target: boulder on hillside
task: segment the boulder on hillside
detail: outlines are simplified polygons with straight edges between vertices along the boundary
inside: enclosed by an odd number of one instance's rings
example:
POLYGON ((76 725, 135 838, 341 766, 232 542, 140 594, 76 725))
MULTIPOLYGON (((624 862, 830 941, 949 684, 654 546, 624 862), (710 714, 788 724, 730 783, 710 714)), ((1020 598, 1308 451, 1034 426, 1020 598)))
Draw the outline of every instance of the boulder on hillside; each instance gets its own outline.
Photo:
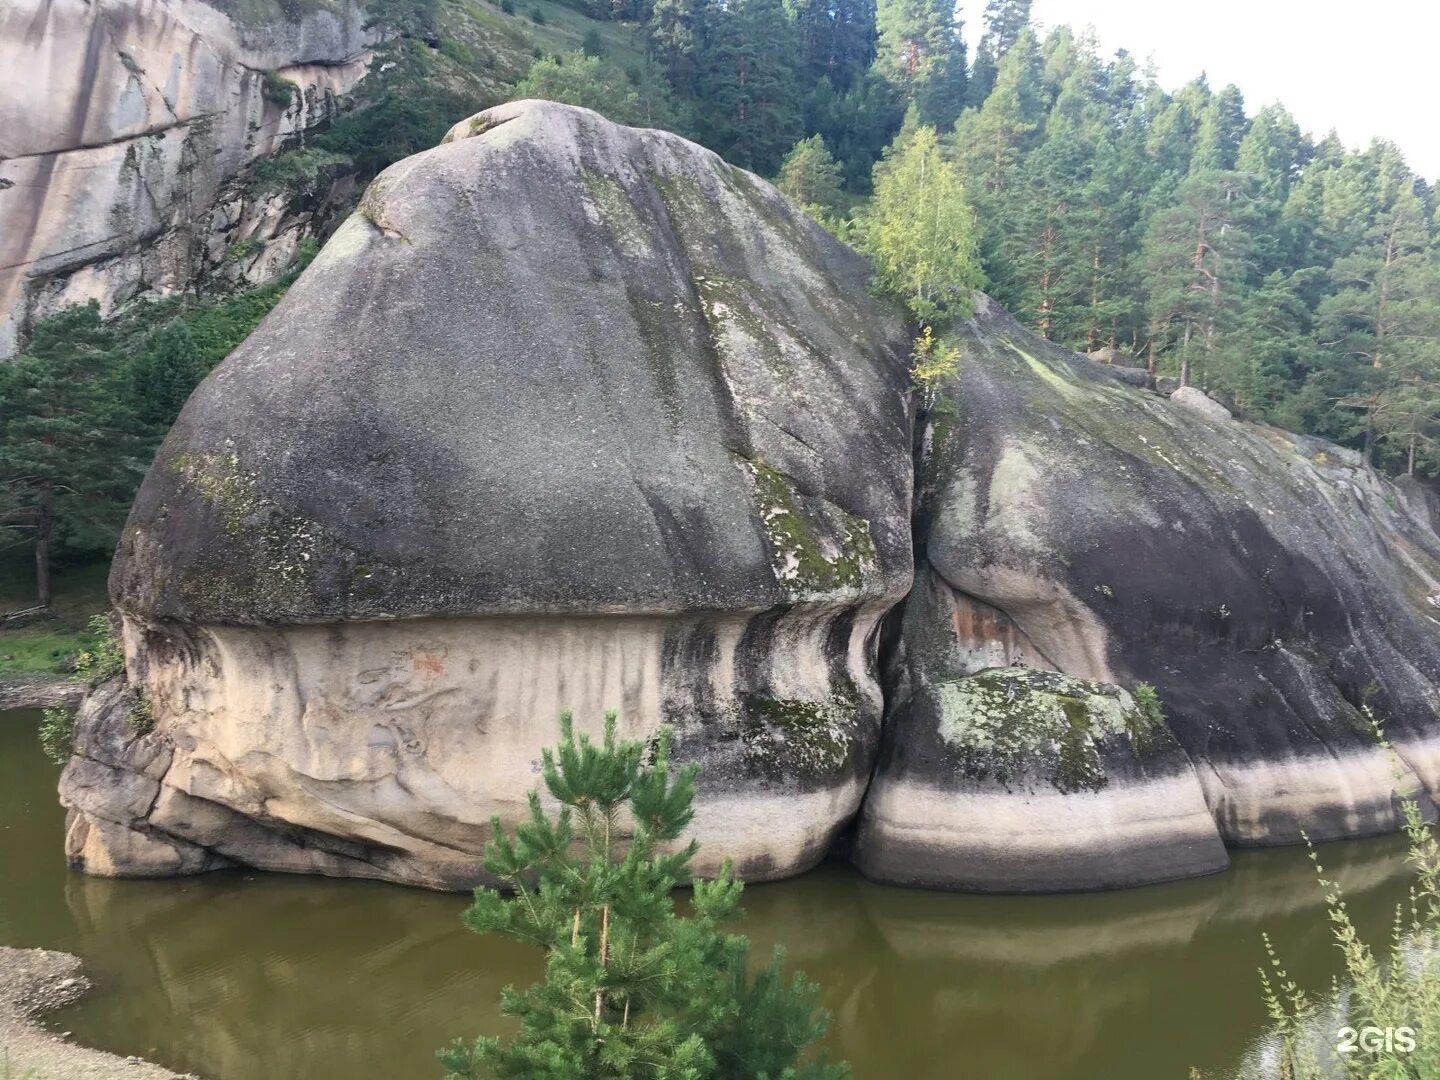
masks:
POLYGON ((885 742, 862 816, 856 851, 861 869, 884 881, 1006 891, 1109 887, 1188 875, 1225 866, 1225 845, 1278 844, 1391 831, 1399 825, 1397 795, 1440 791, 1440 562, 1440 538, 1389 484, 1347 451, 1314 439, 1245 423, 1224 423, 1106 378, 1088 362, 1035 337, 982 296, 974 318, 946 338, 962 352, 958 374, 942 388, 924 430, 916 577, 888 674, 885 742), (1131 724, 1101 719, 1143 682, 1158 690, 1158 709, 1140 740, 1131 724), (1013 672, 1021 664, 1089 682, 1037 693, 1013 672), (1396 750, 1396 760, 1377 741, 1377 721, 1396 750))
MULTIPOLYGON (((729 854, 749 879, 793 874, 817 862, 858 807, 876 752, 882 703, 874 669, 878 622, 910 587, 911 422, 903 325, 865 297, 868 266, 762 181, 675 135, 620 127, 587 110, 529 100, 494 108, 456 126, 444 144, 387 169, 266 322, 195 391, 139 492, 111 574, 131 678, 148 696, 156 728, 144 736, 83 738, 61 786, 72 812, 71 860, 102 874, 197 869, 224 862, 461 888, 476 884, 491 814, 516 819, 564 708, 591 731, 616 707, 624 736, 649 738, 667 721, 677 727, 677 756, 702 762, 696 824, 707 869, 729 854)), ((88 716, 97 734, 123 723, 114 707, 88 716)))

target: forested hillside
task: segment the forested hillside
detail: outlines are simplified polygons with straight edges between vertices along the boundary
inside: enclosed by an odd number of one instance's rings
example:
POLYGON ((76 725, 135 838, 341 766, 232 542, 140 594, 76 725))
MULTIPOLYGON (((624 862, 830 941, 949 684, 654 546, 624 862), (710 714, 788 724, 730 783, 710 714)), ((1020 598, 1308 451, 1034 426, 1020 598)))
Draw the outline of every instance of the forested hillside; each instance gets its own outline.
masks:
MULTIPOLYGON (((940 0, 374 0, 369 25, 380 41, 369 74, 337 119, 254 166, 248 185, 330 213, 392 161, 432 145, 455 120, 508 97, 538 96, 592 107, 623 123, 671 128, 776 181, 827 225, 872 255, 884 256, 886 222, 908 224, 902 267, 925 251, 924 221, 946 221, 948 255, 919 293, 956 296, 977 282, 1045 338, 1197 384, 1247 416, 1350 444, 1388 472, 1440 473, 1440 280, 1433 190, 1388 142, 1348 150, 1336 135, 1306 134, 1280 103, 1249 111, 1236 87, 1212 88, 1203 77, 1167 90, 1127 52, 1105 57, 1082 31, 1032 25, 1029 0, 990 0, 983 10, 957 10, 940 0), (961 18, 983 20, 979 49, 967 56, 961 18), (890 206, 872 195, 887 168, 895 178, 890 206)), ((27 354, 0 366, 0 507, 16 553, 40 555, 42 600, 46 552, 73 559, 108 552, 150 455, 193 384, 250 330, 284 288, 284 281, 257 292, 136 304, 108 325, 81 309, 42 323, 27 354)), ((921 336, 918 366, 944 354, 942 308, 911 303, 921 336)))
MULTIPOLYGON (((870 192, 872 167, 912 108, 912 122, 937 128, 943 153, 957 166, 979 223, 979 245, 990 292, 1043 336, 1084 351, 1108 347, 1226 398, 1245 415, 1352 444, 1392 471, 1436 471, 1440 406, 1440 291, 1432 189, 1388 142, 1351 152, 1334 133, 1318 138, 1302 131, 1281 103, 1249 112, 1237 87, 1212 88, 1203 76, 1168 91, 1127 52, 1103 58, 1092 39, 1071 27, 1032 27, 1028 0, 990 0, 983 12, 952 11, 942 0, 769 0, 743 0, 722 6, 706 0, 629 0, 613 16, 638 20, 675 100, 665 111, 681 129, 744 167, 772 175, 794 142, 818 134, 845 187, 825 197, 825 156, 813 142, 799 149, 781 185, 836 214, 870 192), (985 26, 976 56, 967 58, 960 19, 981 16, 985 26)), ((610 112, 605 95, 560 82, 554 60, 531 76, 541 90, 610 112)))

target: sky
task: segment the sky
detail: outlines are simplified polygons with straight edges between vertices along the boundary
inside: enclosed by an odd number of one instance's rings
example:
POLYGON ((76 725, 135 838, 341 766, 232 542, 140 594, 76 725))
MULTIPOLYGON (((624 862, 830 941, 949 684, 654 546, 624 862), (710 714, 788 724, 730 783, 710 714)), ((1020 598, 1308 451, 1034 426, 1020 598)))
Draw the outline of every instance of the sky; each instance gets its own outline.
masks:
MULTIPOLYGON (((1285 103, 1301 127, 1320 137, 1333 126, 1348 147, 1363 147, 1375 136, 1396 142, 1415 171, 1432 181, 1440 178, 1440 3, 1433 0, 1208 0, 1186 4, 1173 0, 1033 0, 1032 19, 1043 26, 1093 27, 1104 56, 1123 46, 1143 65, 1147 57, 1155 59, 1161 84, 1171 91, 1203 71, 1215 90, 1232 81, 1243 92, 1248 113, 1277 100, 1285 103)), ((960 0, 968 39, 979 36, 984 0, 960 0)))

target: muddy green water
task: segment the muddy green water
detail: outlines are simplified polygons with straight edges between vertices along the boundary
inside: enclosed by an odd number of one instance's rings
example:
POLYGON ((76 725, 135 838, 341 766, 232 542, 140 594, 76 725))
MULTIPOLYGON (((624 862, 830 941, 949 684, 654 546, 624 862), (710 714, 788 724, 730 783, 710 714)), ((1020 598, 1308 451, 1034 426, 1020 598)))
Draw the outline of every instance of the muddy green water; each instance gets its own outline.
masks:
MULTIPOLYGON (((987 897, 902 890, 869 884, 843 865, 828 866, 797 880, 747 889, 745 929, 762 947, 784 942, 793 961, 821 982, 834 1019, 831 1042, 859 1079, 1148 1080, 1232 1068, 1264 1023, 1255 973, 1267 929, 1297 978, 1319 989, 1339 968, 1312 873, 1302 850, 1240 852, 1231 871, 1211 878, 1115 893, 1038 897, 987 897)), ((496 1030, 495 1006, 502 985, 532 981, 541 969, 533 953, 505 941, 468 934, 457 921, 465 899, 372 883, 239 873, 159 881, 104 881, 69 873, 62 857, 62 814, 53 795, 58 772, 37 751, 34 712, 0 713, 0 944, 58 948, 80 954, 99 990, 51 1021, 80 1040, 121 1054, 138 1054, 212 1080, 437 1080, 432 1051, 455 1036, 496 1030)), ((1380 938, 1407 885, 1397 838, 1325 845, 1324 863, 1345 885, 1361 929, 1380 938)))

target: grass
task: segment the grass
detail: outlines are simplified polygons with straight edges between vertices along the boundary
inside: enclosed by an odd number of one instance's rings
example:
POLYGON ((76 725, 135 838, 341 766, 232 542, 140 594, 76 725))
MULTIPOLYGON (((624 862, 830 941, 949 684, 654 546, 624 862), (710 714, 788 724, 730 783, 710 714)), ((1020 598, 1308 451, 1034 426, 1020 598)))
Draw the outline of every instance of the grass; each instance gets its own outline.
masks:
POLYGON ((645 61, 644 49, 634 25, 621 22, 593 19, 565 5, 547 0, 519 0, 514 14, 506 14, 499 5, 488 0, 471 0, 463 4, 465 15, 478 26, 497 32, 522 49, 537 49, 546 54, 561 54, 581 49, 590 34, 592 43, 598 37, 604 58, 622 68, 632 65, 643 68, 645 61), (530 13, 539 13, 541 21, 533 20, 530 13))
MULTIPOLYGON (((29 676, 68 673, 75 654, 97 645, 97 638, 86 626, 90 617, 108 608, 106 581, 109 569, 108 562, 102 561, 57 569, 54 580, 54 600, 48 613, 13 626, 0 626, 0 676, 29 676)), ((11 555, 0 560, 0 614, 23 610, 34 605, 34 585, 28 560, 11 555)))

